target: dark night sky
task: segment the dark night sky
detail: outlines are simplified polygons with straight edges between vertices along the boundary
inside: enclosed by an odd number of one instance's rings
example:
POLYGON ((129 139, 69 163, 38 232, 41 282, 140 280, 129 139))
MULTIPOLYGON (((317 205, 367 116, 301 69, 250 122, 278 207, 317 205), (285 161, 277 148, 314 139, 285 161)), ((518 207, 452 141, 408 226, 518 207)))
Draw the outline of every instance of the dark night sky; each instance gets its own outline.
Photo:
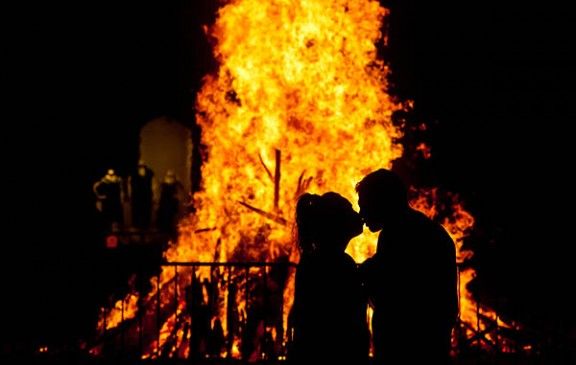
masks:
MULTIPOLYGON (((3 278, 14 300, 7 305, 12 325, 4 328, 7 338, 49 339, 59 318, 65 320, 55 336, 64 337, 86 332, 86 324, 70 318, 90 316, 96 295, 90 289, 105 268, 96 260, 99 242, 85 232, 93 232, 90 184, 110 165, 123 169, 136 161, 137 126, 159 114, 188 118, 200 77, 212 66, 208 46, 199 27, 214 16, 211 1, 184 0, 126 5, 91 2, 59 7, 52 5, 32 6, 4 12, 17 21, 6 24, 8 65, 2 68, 10 89, 2 145, 8 172, 3 178, 7 197, 5 225, 6 271, 3 278), (30 316, 22 316, 22 307, 32 311, 30 316), (22 328, 39 328, 33 334, 22 328)), ((430 163, 443 187, 463 194, 484 232, 484 240, 477 253, 482 285, 490 297, 504 298, 510 314, 556 323, 575 319, 566 287, 574 282, 572 222, 573 190, 570 125, 576 116, 573 107, 575 75, 570 13, 542 7, 535 9, 494 4, 456 7, 442 2, 433 6, 427 1, 389 1, 392 11, 390 58, 397 92, 415 100, 420 118, 432 126, 430 141, 434 158, 430 163)))

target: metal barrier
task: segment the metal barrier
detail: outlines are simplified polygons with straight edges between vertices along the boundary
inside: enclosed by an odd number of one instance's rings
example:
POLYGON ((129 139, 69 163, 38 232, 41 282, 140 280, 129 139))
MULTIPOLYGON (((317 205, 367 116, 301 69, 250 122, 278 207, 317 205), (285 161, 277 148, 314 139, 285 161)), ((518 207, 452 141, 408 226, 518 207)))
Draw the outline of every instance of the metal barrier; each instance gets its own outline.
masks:
MULTIPOLYGON (((191 359, 200 362, 208 360, 281 361, 285 359, 289 338, 288 312, 291 307, 296 264, 287 261, 274 263, 260 262, 164 262, 146 287, 141 276, 138 286, 140 295, 130 294, 107 310, 99 338, 98 353, 110 357, 120 356, 138 359, 191 359), (111 325, 105 320, 113 320, 117 322, 111 325)), ((504 356, 537 356, 538 351, 534 346, 527 351, 526 345, 514 337, 524 331, 499 326, 498 319, 485 318, 482 313, 479 298, 476 298, 476 323, 459 322, 455 330, 454 354, 461 359, 469 357, 478 358, 480 351, 494 361, 504 356)))

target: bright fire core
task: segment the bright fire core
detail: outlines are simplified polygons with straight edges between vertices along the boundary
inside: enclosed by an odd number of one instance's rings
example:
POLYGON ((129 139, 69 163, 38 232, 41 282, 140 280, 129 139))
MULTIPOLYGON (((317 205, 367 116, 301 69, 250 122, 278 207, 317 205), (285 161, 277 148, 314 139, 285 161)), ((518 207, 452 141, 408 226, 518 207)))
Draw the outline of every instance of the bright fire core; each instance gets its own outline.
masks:
MULTIPOLYGON (((377 168, 390 166, 392 160, 401 156, 402 147, 393 141, 402 134, 391 122, 392 113, 402 107, 386 91, 386 66, 377 57, 376 43, 381 41, 382 35, 380 31, 385 11, 377 1, 317 0, 301 1, 271 0, 233 1, 219 10, 217 23, 208 31, 216 39, 215 54, 221 66, 216 75, 207 76, 197 99, 198 121, 202 128, 202 141, 208 147, 206 163, 202 166, 203 191, 195 195, 195 203, 200 209, 194 218, 198 227, 218 227, 214 232, 190 239, 189 245, 211 247, 222 239, 221 260, 231 260, 240 241, 252 236, 264 226, 269 226, 268 247, 258 247, 257 252, 244 252, 248 259, 271 259, 283 250, 293 251, 290 224, 282 224, 241 204, 241 202, 289 222, 293 221, 296 198, 304 190, 317 193, 337 191, 355 203, 354 185, 367 173, 377 168), (278 195, 275 199, 275 185, 279 185, 278 195)), ((363 242, 354 242, 348 251, 357 259, 362 260, 372 253, 372 248, 363 242)), ((214 249, 201 249, 206 254, 213 255, 214 249)), ((214 256, 202 257, 212 261, 214 256)))

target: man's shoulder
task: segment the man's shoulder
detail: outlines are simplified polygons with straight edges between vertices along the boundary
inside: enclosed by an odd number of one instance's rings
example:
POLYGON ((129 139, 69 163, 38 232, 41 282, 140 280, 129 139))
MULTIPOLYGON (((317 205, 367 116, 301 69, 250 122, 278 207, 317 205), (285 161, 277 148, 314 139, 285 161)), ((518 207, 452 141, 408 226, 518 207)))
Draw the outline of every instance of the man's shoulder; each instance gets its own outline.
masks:
POLYGON ((410 215, 412 223, 414 224, 421 225, 427 227, 432 230, 441 230, 447 234, 446 230, 444 228, 440 223, 429 217, 424 213, 420 211, 413 209, 412 210, 412 214, 410 215))
POLYGON ((444 226, 438 222, 430 218, 423 213, 418 211, 413 210, 415 212, 412 216, 412 224, 411 231, 417 234, 422 234, 427 236, 431 238, 434 237, 437 241, 442 241, 448 244, 453 245, 454 243, 452 238, 444 226))

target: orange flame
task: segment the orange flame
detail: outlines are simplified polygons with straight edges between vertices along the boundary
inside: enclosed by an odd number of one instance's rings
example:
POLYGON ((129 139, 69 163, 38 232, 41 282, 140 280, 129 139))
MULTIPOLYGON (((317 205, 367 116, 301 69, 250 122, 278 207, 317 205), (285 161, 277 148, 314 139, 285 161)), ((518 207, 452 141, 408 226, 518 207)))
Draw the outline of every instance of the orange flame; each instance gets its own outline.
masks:
POLYGON ((133 318, 136 314, 137 309, 138 295, 130 293, 122 300, 118 300, 115 304, 105 315, 101 315, 99 320, 98 327, 105 331, 105 330, 113 328, 118 326, 122 321, 133 318))
MULTIPOLYGON (((205 30, 215 43, 214 53, 219 63, 218 72, 205 77, 196 101, 197 121, 202 129, 202 144, 207 148, 202 171, 203 187, 192 197, 196 212, 181 222, 178 240, 166 250, 165 259, 174 262, 192 261, 201 262, 273 261, 283 258, 297 263, 298 255, 292 235, 296 198, 304 191, 319 193, 335 190, 356 204, 355 184, 369 172, 382 167, 390 167, 393 160, 402 156, 402 146, 396 142, 402 135, 401 127, 391 123, 394 111, 410 108, 411 102, 402 103, 387 94, 388 66, 377 57, 377 43, 383 41, 382 29, 387 10, 374 0, 230 0, 219 11, 215 24, 205 30)), ((455 215, 443 223, 457 243, 460 262, 472 253, 461 250, 462 239, 475 220, 457 204, 455 215)), ((359 263, 374 253, 377 239, 375 234, 366 233, 349 244, 348 251, 359 263)), ((434 191, 424 192, 412 205, 432 216, 436 214, 434 191)), ((175 315, 167 318, 162 327, 159 343, 151 343, 150 350, 162 347, 175 327, 175 315)), ((152 288, 161 288, 176 279, 174 271, 164 268, 158 278, 153 279, 152 288)), ((287 328, 287 316, 293 300, 293 280, 289 280, 284 295, 284 328, 287 328)), ((223 295, 219 316, 225 334, 228 329, 225 312, 227 296, 223 295)), ((463 295, 462 318, 467 322, 471 297, 463 295)), ((107 321, 107 329, 118 325, 117 313, 112 310, 107 321)), ((133 317, 136 309, 129 296, 125 318, 133 317)), ((232 357, 239 356, 238 338, 234 338, 230 347, 232 357)), ((464 271, 461 291, 467 293, 465 285, 474 274, 464 271)), ((206 267, 198 272, 200 279, 210 277, 210 269, 206 267)), ((419 149, 427 159, 431 151, 423 144, 419 149)), ((239 302, 238 312, 246 314, 246 303, 239 302)), ((181 337, 169 351, 175 353, 179 344, 181 337)), ((188 269, 181 277, 189 277, 192 271, 188 269)), ((157 293, 154 289, 146 298, 153 298, 157 293)), ((153 357, 150 351, 144 357, 153 357)))
MULTIPOLYGON (((376 44, 381 38, 380 28, 386 11, 375 1, 299 1, 261 0, 257 1, 234 1, 220 9, 218 19, 209 34, 217 40, 215 53, 221 65, 217 75, 207 76, 197 99, 198 121, 202 129, 203 142, 207 147, 207 161, 202 168, 205 189, 194 196, 195 206, 201 207, 193 218, 195 227, 215 227, 219 229, 189 238, 194 247, 203 246, 199 253, 205 260, 231 260, 240 243, 268 225, 268 245, 248 253, 249 258, 256 259, 277 257, 282 252, 292 252, 290 228, 271 218, 280 217, 291 223, 297 196, 304 190, 319 192, 335 190, 355 202, 354 186, 365 174, 378 167, 389 167, 393 159, 400 157, 403 148, 393 141, 402 134, 391 122, 391 113, 403 107, 386 93, 387 67, 376 56, 376 44), (281 151, 280 190, 276 206, 274 173, 276 149, 281 151), (239 202, 267 211, 271 216, 257 214, 239 202), (215 252, 215 243, 221 240, 220 252, 215 252)), ((365 243, 352 244, 350 251, 362 260, 368 253, 365 243)))
MULTIPOLYGON (((382 37, 380 30, 386 11, 377 1, 354 2, 344 1, 233 1, 219 10, 217 21, 208 33, 216 40, 215 54, 221 65, 217 74, 207 76, 197 98, 197 120, 202 129, 202 142, 207 148, 207 159, 202 168, 203 190, 194 195, 194 205, 199 208, 189 221, 183 223, 178 243, 166 252, 169 261, 272 261, 282 256, 297 262, 298 253, 293 244, 291 225, 296 199, 304 190, 316 192, 337 191, 355 203, 354 185, 367 173, 381 166, 389 167, 393 159, 400 157, 403 148, 394 141, 402 134, 391 122, 392 113, 403 106, 386 92, 387 67, 377 56, 376 44, 382 37)), ((354 240, 348 251, 359 261, 374 253, 374 237, 354 240)), ((290 307, 293 297, 293 281, 285 293, 286 306, 290 307)), ((286 326, 288 310, 283 321, 286 326)))

